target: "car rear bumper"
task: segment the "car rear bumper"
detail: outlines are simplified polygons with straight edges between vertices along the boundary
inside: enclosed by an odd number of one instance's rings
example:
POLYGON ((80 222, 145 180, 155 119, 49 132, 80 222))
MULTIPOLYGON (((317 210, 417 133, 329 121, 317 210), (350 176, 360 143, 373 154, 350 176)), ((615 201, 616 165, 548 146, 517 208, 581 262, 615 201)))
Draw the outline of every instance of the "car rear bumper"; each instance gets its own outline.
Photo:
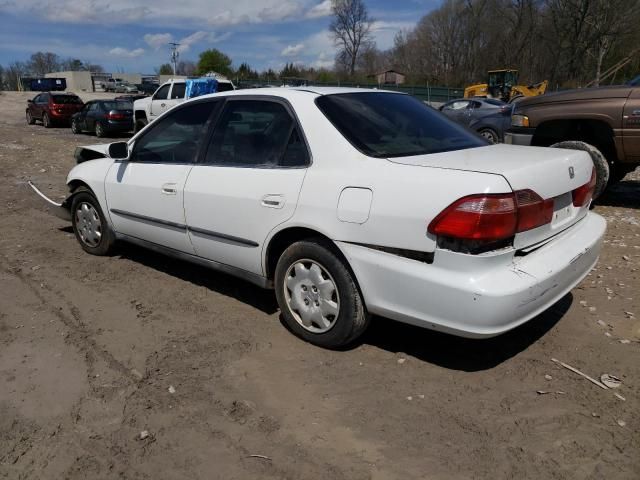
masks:
POLYGON ((523 146, 531 146, 533 137, 533 134, 525 133, 505 132, 504 137, 504 143, 507 144, 523 146))
POLYGON ((372 313, 407 323, 466 337, 479 338, 495 336, 515 328, 542 312, 562 298, 587 275, 598 259, 606 226, 605 220, 598 215, 590 212, 586 217, 542 246, 524 256, 515 256, 513 250, 486 255, 467 255, 444 250, 436 251, 433 264, 429 264, 353 244, 338 242, 340 248, 346 256, 359 282, 368 310, 372 313))
POLYGON ((104 130, 111 132, 126 132, 132 130, 134 126, 132 119, 127 121, 109 121, 103 124, 104 130))

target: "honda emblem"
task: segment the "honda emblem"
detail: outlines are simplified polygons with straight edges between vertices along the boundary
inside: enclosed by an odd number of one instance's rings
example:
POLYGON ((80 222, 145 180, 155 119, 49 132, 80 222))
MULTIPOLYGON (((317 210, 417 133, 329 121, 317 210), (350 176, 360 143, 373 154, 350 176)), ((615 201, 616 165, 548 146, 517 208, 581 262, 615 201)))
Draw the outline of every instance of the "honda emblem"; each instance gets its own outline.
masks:
POLYGON ((568 168, 570 179, 573 179, 575 176, 575 171, 573 166, 571 166, 568 168))

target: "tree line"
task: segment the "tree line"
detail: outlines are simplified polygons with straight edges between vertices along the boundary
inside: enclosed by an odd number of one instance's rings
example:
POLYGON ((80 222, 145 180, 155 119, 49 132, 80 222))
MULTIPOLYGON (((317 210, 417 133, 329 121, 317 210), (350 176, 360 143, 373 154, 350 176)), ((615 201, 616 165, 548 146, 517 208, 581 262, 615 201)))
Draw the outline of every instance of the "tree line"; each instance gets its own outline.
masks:
MULTIPOLYGON (((443 0, 440 6, 424 15, 413 28, 399 31, 391 48, 383 51, 377 47, 374 38, 377 21, 370 14, 364 0, 332 0, 332 18, 329 26, 336 48, 334 68, 315 69, 298 63, 287 63, 278 71, 270 69, 259 72, 245 62, 234 68, 232 59, 220 50, 210 49, 201 53, 197 62, 185 60, 177 64, 177 75, 199 75, 214 71, 236 80, 269 82, 282 81, 292 77, 319 82, 349 81, 356 82, 371 82, 371 75, 389 69, 394 69, 406 75, 408 83, 459 87, 485 81, 487 69, 514 68, 520 71, 521 83, 536 83, 546 79, 550 81, 551 88, 583 86, 592 81, 597 85, 606 69, 631 56, 631 61, 606 83, 619 83, 638 74, 640 65, 640 0, 443 0)), ((25 62, 14 62, 4 68, 0 67, 0 85, 7 89, 17 89, 19 78, 26 75, 42 76, 46 73, 64 70, 104 71, 101 66, 73 58, 64 59, 52 52, 36 52, 25 62)), ((167 63, 156 68, 157 74, 173 74, 173 67, 167 63)))
POLYGON ((56 54, 51 52, 36 52, 30 56, 29 61, 15 61, 4 67, 0 65, 0 89, 3 88, 7 90, 19 90, 20 77, 30 76, 39 77, 43 77, 48 73, 60 71, 79 71, 104 72, 103 66, 89 62, 86 62, 76 58, 63 58, 56 54))
MULTIPOLYGON (((618 83, 637 74, 640 66, 640 0, 444 0, 440 7, 431 11, 421 18, 413 29, 400 31, 396 36, 393 48, 383 52, 377 49, 369 34, 364 38, 356 65, 361 74, 391 67, 405 73, 411 83, 427 83, 459 87, 486 80, 486 70, 505 68, 519 69, 523 83, 535 83, 547 79, 553 87, 580 87, 592 81, 597 85, 603 72, 631 54, 632 60, 609 81, 618 83)), ((342 4, 362 3, 362 0, 334 0, 334 6, 342 4)), ((336 35, 336 41, 340 46, 342 38, 336 35)), ((348 51, 344 48, 337 56, 343 55, 348 51)), ((375 25, 368 17, 368 25, 375 25)))

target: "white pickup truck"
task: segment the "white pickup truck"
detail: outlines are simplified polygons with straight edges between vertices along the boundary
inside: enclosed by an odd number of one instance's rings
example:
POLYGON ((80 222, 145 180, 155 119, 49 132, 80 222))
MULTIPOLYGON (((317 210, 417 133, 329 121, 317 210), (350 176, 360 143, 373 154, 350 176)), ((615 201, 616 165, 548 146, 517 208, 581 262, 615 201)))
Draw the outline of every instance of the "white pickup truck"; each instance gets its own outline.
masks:
MULTIPOLYGON (((137 100, 134 103, 135 132, 139 131, 166 111, 176 105, 186 100, 186 79, 172 79, 159 87, 152 96, 137 100)), ((229 91, 236 88, 230 80, 222 78, 217 78, 218 85, 217 92, 229 91)))

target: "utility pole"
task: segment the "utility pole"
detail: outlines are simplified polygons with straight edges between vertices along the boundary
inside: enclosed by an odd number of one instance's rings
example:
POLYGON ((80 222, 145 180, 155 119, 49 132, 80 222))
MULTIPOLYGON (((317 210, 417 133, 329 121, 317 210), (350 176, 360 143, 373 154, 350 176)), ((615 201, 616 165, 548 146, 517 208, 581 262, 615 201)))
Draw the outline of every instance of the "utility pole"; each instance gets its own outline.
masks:
POLYGON ((179 52, 177 48, 180 44, 178 43, 170 42, 169 44, 171 47, 171 60, 173 67, 173 72, 174 76, 177 75, 177 65, 179 56, 179 52))

